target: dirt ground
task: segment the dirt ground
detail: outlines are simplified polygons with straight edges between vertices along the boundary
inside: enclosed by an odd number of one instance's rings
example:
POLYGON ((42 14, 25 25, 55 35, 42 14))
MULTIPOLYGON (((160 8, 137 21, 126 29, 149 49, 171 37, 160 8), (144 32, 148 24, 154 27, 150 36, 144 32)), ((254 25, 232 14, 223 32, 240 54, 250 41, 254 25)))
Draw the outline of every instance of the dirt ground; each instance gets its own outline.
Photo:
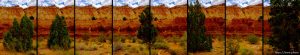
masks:
POLYGON ((45 38, 41 38, 41 36, 38 41, 38 55, 74 55, 74 41, 72 39, 74 38, 71 38, 71 48, 67 50, 54 50, 47 48, 47 40, 49 39, 45 38))
MULTIPOLYGON (((250 53, 251 51, 251 54, 249 55, 262 55, 262 42, 260 37, 259 40, 256 44, 251 44, 244 38, 238 38, 233 40, 238 40, 240 41, 234 43, 238 43, 239 47, 237 51, 238 52, 234 54, 238 55, 242 55, 246 53, 250 53)), ((222 40, 218 40, 218 38, 214 38, 213 40, 213 44, 211 45, 213 45, 213 49, 209 52, 202 52, 188 53, 191 55, 214 55, 225 54, 224 47, 224 41, 222 40)), ((264 46, 265 51, 270 52, 270 50, 272 50, 270 45, 266 44, 264 46)))
POLYGON ((76 39, 76 54, 81 55, 112 55, 111 52, 111 44, 109 43, 112 43, 108 40, 104 41, 106 42, 101 42, 97 41, 97 38, 95 37, 91 38, 87 39, 89 40, 85 40, 81 38, 76 39))

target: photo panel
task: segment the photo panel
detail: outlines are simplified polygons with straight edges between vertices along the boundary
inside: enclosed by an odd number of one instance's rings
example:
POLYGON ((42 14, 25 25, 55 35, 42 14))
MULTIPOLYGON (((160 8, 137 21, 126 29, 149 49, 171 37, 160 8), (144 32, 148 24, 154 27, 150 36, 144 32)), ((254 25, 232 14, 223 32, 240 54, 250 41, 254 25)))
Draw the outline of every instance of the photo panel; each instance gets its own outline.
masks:
POLYGON ((300 22, 299 22, 300 2, 299 0, 263 0, 264 2, 264 8, 263 13, 264 17, 264 37, 263 42, 264 40, 263 49, 263 54, 266 55, 299 55, 300 53, 300 47, 299 26, 300 22))
POLYGON ((225 0, 214 0, 216 1, 208 0, 188 0, 188 4, 187 27, 187 48, 188 54, 193 55, 212 55, 225 54, 224 48, 225 38, 224 32, 225 28, 225 0))
MULTIPOLYGON (((147 37, 151 37, 155 36, 152 34, 156 34, 155 31, 150 33, 150 32, 150 29, 155 29, 153 28, 155 27, 151 24, 149 24, 153 22, 148 22, 150 19, 147 18, 150 18, 149 13, 150 15, 150 8, 149 4, 150 0, 137 0, 139 1, 133 0, 113 0, 113 48, 112 46, 113 54, 116 55, 124 55, 128 54, 133 55, 147 55, 151 54, 148 52, 151 52, 149 48, 150 46, 150 39, 153 39, 151 38, 146 38, 146 36, 144 35, 147 35, 147 37), (142 32, 142 33, 138 33, 141 26, 140 27, 141 23, 140 22, 141 18, 149 19, 147 21, 147 25, 151 28, 148 30, 144 29, 142 30, 146 30, 149 33, 145 34, 144 34, 145 31, 142 32), (139 34, 143 35, 143 37, 141 36, 138 37, 139 34), (147 13, 147 14, 145 13, 146 11, 147 13), (139 4, 134 4, 137 3, 139 4)), ((141 21, 143 22, 145 21, 141 21)))
MULTIPOLYGON (((187 53, 187 31, 186 33, 187 27, 187 0, 150 0, 151 2, 151 9, 152 17, 150 18, 145 18, 148 19, 152 19, 151 23, 148 23, 154 26, 154 29, 152 30, 156 30, 156 35, 152 36, 155 38, 151 46, 151 55, 160 55, 158 54, 167 55, 186 55, 187 53)), ((141 22, 140 27, 147 27, 147 23, 142 24, 144 23, 143 22, 148 22, 146 21, 139 21, 141 22)), ((143 31, 142 28, 141 28, 137 30, 139 31, 143 31)), ((145 32, 143 33, 141 32, 142 34, 146 34, 149 32, 145 32)), ((140 17, 139 17, 140 20, 144 19, 140 17)), ((138 32, 139 35, 141 33, 139 32, 138 32)), ((136 13, 139 14, 140 16, 140 13, 136 13)))
POLYGON ((76 35, 75 33, 76 39, 76 54, 83 55, 112 55, 112 33, 112 5, 112 0, 87 0, 86 2, 78 1, 76 1, 75 15, 76 21, 75 26, 76 24, 76 35), (89 3, 86 3, 87 2, 89 3), (100 3, 102 4, 99 4, 100 3))
POLYGON ((230 55, 234 54, 241 55, 245 54, 248 55, 254 54, 255 55, 262 55, 262 33, 263 16, 262 15, 262 0, 226 0, 226 51, 225 49, 226 54, 230 55))
POLYGON ((0 3, 0 25, 0 55, 19 55, 32 54, 36 54, 37 52, 37 42, 36 38, 37 30, 36 31, 37 25, 37 17, 37 7, 34 5, 38 3, 35 0, 29 1, 8 0, 2 0, 0 3))
POLYGON ((74 4, 74 0, 38 0, 38 54, 45 55, 74 55, 75 53, 75 48, 74 43, 75 45, 75 39, 74 35, 75 31, 74 26, 75 22, 74 11, 75 7, 74 4))

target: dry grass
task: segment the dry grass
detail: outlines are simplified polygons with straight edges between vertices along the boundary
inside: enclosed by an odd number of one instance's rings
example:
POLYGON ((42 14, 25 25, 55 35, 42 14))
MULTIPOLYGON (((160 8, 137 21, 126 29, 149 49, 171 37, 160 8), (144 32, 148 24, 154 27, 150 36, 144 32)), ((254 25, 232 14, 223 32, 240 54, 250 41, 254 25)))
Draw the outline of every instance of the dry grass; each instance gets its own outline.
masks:
POLYGON ((36 55, 36 49, 35 51, 36 45, 36 40, 33 40, 33 45, 32 43, 34 50, 29 51, 25 52, 21 52, 9 51, 4 48, 3 43, 3 39, 0 39, 0 55, 36 55))
MULTIPOLYGON (((247 53, 252 52, 251 55, 253 52, 253 55, 262 55, 262 41, 258 40, 260 41, 256 44, 252 44, 247 41, 247 39, 243 38, 237 38, 232 40, 237 40, 237 41, 239 44, 239 49, 236 51, 239 51, 235 54, 238 55, 243 55, 243 51, 244 53, 246 49, 247 51, 247 53)), ((191 55, 216 55, 223 54, 225 53, 224 48, 224 40, 218 40, 218 38, 214 38, 213 41, 213 49, 209 52, 203 52, 189 53, 191 55)), ((270 46, 266 46, 265 44, 265 48, 267 47, 271 47, 270 46)))
POLYGON ((99 42, 97 38, 98 37, 91 37, 87 40, 83 40, 83 38, 80 38, 76 39, 76 53, 79 55, 111 55, 111 45, 109 40, 106 40, 106 42, 99 42))
MULTIPOLYGON (((39 38, 38 45, 38 53, 39 51, 38 55, 74 55, 74 42, 75 41, 71 40, 71 48, 67 50, 52 50, 48 48, 47 47, 47 40, 49 39, 43 38, 39 38)), ((73 39, 72 37, 71 39, 73 39)))

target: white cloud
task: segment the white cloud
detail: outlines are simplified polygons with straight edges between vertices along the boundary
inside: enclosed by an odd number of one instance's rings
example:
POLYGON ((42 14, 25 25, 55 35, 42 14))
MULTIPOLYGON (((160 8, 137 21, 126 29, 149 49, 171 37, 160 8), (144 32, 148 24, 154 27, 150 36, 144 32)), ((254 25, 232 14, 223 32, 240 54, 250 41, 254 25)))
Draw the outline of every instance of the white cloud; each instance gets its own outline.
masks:
POLYGON ((250 6, 259 5, 257 4, 262 4, 262 0, 227 0, 226 2, 226 6, 232 6, 237 5, 238 7, 243 8, 250 6))
POLYGON ((187 0, 151 0, 151 6, 157 6, 164 5, 166 7, 171 8, 175 6, 187 4, 187 0))
POLYGON ((41 6, 45 7, 55 5, 53 4, 55 3, 50 0, 38 0, 38 6, 41 6))
POLYGON ((270 0, 264 0, 264 7, 266 7, 270 6, 270 0))
MULTIPOLYGON (((205 8, 206 8, 217 5, 224 4, 225 2, 225 0, 198 0, 200 5, 204 7, 205 8)), ((189 4, 190 4, 194 5, 196 1, 197 0, 189 0, 189 4)), ((227 1, 228 1, 229 0, 227 0, 227 1)))
POLYGON ((0 6, 8 7, 12 7, 17 5, 17 1, 13 0, 0 0, 0 6))

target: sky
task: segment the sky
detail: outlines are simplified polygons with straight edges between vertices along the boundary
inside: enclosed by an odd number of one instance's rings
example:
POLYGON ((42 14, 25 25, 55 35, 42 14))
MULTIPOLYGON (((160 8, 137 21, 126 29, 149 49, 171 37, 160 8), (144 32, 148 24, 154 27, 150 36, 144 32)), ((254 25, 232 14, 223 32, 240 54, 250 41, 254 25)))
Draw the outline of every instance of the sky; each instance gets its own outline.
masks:
MULTIPOLYGON (((46 7, 49 6, 55 6, 59 8, 65 8, 63 7, 74 5, 74 0, 37 0, 39 1, 35 0, 0 0, 0 6, 5 7, 16 7, 14 6, 20 7, 24 9, 25 9, 31 6, 36 6, 37 1, 38 2, 38 6, 46 7)), ((83 7, 86 6, 92 6, 95 8, 100 8, 104 6, 107 6, 112 5, 112 1, 113 1, 113 6, 128 6, 132 8, 137 8, 137 7, 149 5, 149 2, 150 0, 76 0, 75 2, 75 6, 83 7)), ((185 5, 187 4, 187 0, 151 0, 151 5, 152 6, 164 6, 170 8, 181 5, 185 5)), ((226 6, 237 6, 241 8, 244 8, 250 6, 261 4, 263 2, 260 0, 227 0, 226 2, 226 6)), ((225 0, 199 0, 199 2, 201 5, 201 6, 206 8, 217 5, 224 4, 225 4, 225 0)), ((270 6, 270 0, 264 0, 264 6, 270 6)), ((195 4, 193 3, 197 0, 189 0, 189 4, 195 4)))

